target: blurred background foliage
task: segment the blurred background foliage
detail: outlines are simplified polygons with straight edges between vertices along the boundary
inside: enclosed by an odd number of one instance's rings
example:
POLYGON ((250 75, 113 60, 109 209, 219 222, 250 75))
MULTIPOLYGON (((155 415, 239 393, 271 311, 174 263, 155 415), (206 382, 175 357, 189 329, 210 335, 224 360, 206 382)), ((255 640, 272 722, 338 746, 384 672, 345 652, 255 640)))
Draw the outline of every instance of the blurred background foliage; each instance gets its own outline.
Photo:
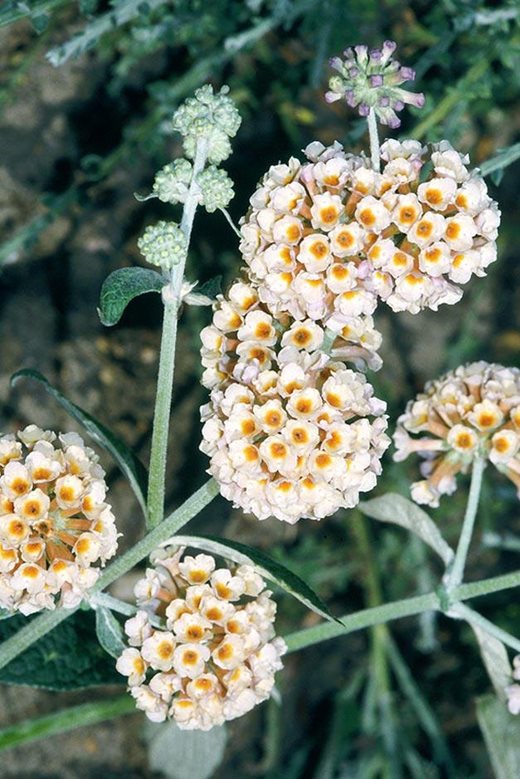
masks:
MULTIPOLYGON (((132 193, 149 193, 155 171, 181 152, 169 121, 177 104, 203 82, 228 83, 244 119, 227 168, 237 187, 230 211, 238 221, 257 181, 270 164, 296 154, 311 140, 340 141, 354 151, 366 146, 365 123, 341 104, 326 105, 323 99, 328 57, 357 42, 378 45, 387 37, 398 41, 400 61, 417 68, 417 87, 427 95, 425 109, 406 112, 399 136, 431 141, 447 138, 489 174, 488 182, 503 212, 498 259, 485 280, 472 280, 459 306, 414 316, 380 313, 379 324, 385 335, 383 370, 370 378, 388 403, 392 426, 405 403, 430 378, 471 358, 520 366, 520 273, 518 262, 520 123, 520 27, 517 1, 486 3, 479 0, 87 0, 5 0, 0 5, 0 321, 1 332, 0 411, 5 431, 30 421, 64 430, 72 424, 32 386, 8 391, 9 374, 22 367, 36 367, 78 403, 118 431, 146 462, 151 425, 161 304, 148 296, 133 302, 117 329, 103 330, 95 313, 101 281, 114 269, 142 262, 135 244, 143 226, 172 213, 160 202, 137 203, 132 193)), ((277 779, 369 779, 373 777, 489 777, 493 774, 476 720, 475 698, 491 689, 469 628, 425 615, 311 648, 290 657, 280 680, 282 707, 273 701, 232 724, 223 765, 215 775, 277 779)), ((419 543, 398 529, 376 526, 350 510, 318 524, 303 522, 296 528, 245 518, 220 499, 193 522, 194 529, 231 537, 264 549, 306 579, 338 614, 433 588, 440 572, 419 543)), ((149 777, 140 714, 118 721, 5 753, 2 772, 4 777, 149 777)), ((167 499, 174 506, 203 482, 206 461, 199 451, 198 409, 206 394, 199 386, 198 333, 208 321, 209 311, 192 308, 182 317, 167 499)), ((466 574, 470 580, 520 567, 520 512, 512 484, 487 472, 477 535, 466 574)), ((236 238, 221 216, 197 214, 189 276, 202 282, 222 274, 225 286, 240 270, 236 238)), ((3 688, 2 724, 78 701, 78 695, 3 688)), ((112 498, 126 545, 141 535, 136 507, 116 472, 112 472, 112 498)), ((519 636, 520 606, 510 591, 479 602, 484 615, 519 636)), ((462 481, 460 491, 433 514, 451 544, 456 541, 467 485, 462 481)), ((389 455, 375 495, 391 490, 406 495, 417 464, 393 464, 389 455)), ((287 597, 280 596, 280 633, 313 624, 315 617, 287 597)), ((129 598, 133 581, 129 576, 117 587, 117 595, 129 598)), ((106 691, 92 690, 93 701, 106 691)))

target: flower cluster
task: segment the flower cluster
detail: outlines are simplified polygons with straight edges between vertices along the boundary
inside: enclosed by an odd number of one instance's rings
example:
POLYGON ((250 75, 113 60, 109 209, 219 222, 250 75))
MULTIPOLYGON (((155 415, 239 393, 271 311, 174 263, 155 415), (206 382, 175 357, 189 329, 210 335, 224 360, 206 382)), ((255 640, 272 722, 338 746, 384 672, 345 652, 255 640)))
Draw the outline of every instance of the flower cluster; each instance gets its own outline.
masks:
MULTIPOLYGON (((505 689, 508 704, 508 708, 511 714, 516 715, 520 714, 520 684, 511 684, 505 689)), ((512 677, 515 682, 520 682, 520 655, 517 655, 513 660, 513 670, 512 677)))
POLYGON ((424 459, 420 469, 424 479, 412 485, 412 498, 419 503, 438 506, 440 496, 453 493, 456 488, 456 475, 460 472, 466 473, 475 457, 486 458, 510 479, 520 491, 520 370, 482 362, 462 366, 425 386, 424 392, 408 403, 405 413, 399 418, 394 438, 396 448, 395 461, 403 460, 414 451, 424 459), (410 434, 420 434, 413 438, 410 434))
POLYGON ((179 225, 173 222, 160 221, 154 225, 148 226, 138 241, 138 248, 149 263, 168 270, 184 261, 187 253, 187 240, 179 225))
POLYGON ((204 85, 195 91, 194 97, 187 99, 176 111, 173 118, 173 128, 184 136, 184 149, 187 157, 194 158, 198 142, 203 139, 208 144, 208 157, 209 161, 217 164, 228 158, 231 152, 230 138, 235 136, 241 124, 241 117, 231 98, 228 96, 229 88, 225 86, 219 92, 215 94, 211 85, 204 85))
POLYGON ((259 302, 254 287, 238 282, 231 287, 228 299, 222 298, 216 308, 212 325, 202 331, 202 362, 207 367, 202 381, 212 390, 209 404, 201 409, 204 423, 202 448, 211 458, 210 471, 219 483, 222 494, 238 506, 262 519, 272 516, 292 524, 304 517, 318 519, 334 513, 338 508, 355 506, 361 493, 372 489, 381 470, 380 459, 387 446, 385 404, 373 396, 373 389, 364 376, 355 372, 323 351, 324 330, 311 319, 300 321, 275 319, 259 302))
POLYGON ((124 650, 116 665, 119 672, 128 677, 129 688, 138 708, 144 710, 151 721, 160 722, 171 717, 181 729, 207 730, 244 714, 269 697, 274 686, 274 673, 283 667, 280 659, 286 650, 284 640, 274 637, 275 604, 261 577, 247 564, 234 569, 216 568, 215 558, 202 554, 181 559, 183 551, 170 546, 159 550, 151 558, 153 568, 147 569, 145 578, 136 583, 135 594, 141 610, 124 624, 130 647, 124 650), (155 627, 159 617, 161 627, 155 627))
POLYGON ((417 141, 387 141, 380 147, 384 166, 380 173, 373 170, 365 158, 346 154, 339 143, 327 148, 316 142, 306 148, 307 163, 291 158, 288 163, 272 166, 250 200, 251 209, 242 222, 241 250, 252 282, 258 286, 260 298, 276 314, 287 312, 297 319, 310 317, 337 333, 365 320, 369 340, 375 343, 371 318, 379 297, 394 310, 416 313, 425 308, 436 310, 441 303, 456 303, 463 293, 458 285, 466 283, 473 274, 483 276, 488 265, 495 260, 499 211, 487 192, 486 184, 476 172, 470 173, 465 165, 469 160, 444 141, 433 146, 430 152, 417 141), (432 172, 422 175, 431 164, 432 172))
POLYGON ((416 79, 414 69, 401 66, 392 56, 396 48, 396 43, 392 41, 385 41, 381 49, 369 49, 363 45, 347 48, 343 53, 344 59, 334 56, 330 61, 330 66, 340 74, 331 78, 329 83, 330 91, 324 96, 329 103, 344 98, 350 107, 357 108, 360 115, 366 117, 372 109, 380 122, 394 128, 400 127, 400 120, 396 113, 402 110, 407 103, 421 108, 424 104, 424 95, 420 93, 413 93, 400 87, 402 83, 416 79))
POLYGON ((44 609, 54 609, 58 595, 59 605, 68 608, 76 607, 99 577, 99 570, 90 566, 99 561, 102 565, 115 554, 117 547, 117 534, 110 506, 105 502, 106 488, 103 471, 94 453, 75 432, 58 436, 31 425, 16 435, 3 435, 0 442, 0 608, 19 611, 26 615, 44 609))

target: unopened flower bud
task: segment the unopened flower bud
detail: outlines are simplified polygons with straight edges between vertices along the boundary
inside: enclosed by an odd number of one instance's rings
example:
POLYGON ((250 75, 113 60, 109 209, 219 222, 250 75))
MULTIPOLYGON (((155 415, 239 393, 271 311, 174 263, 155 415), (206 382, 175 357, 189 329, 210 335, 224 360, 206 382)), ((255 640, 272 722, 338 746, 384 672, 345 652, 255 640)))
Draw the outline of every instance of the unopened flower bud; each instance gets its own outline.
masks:
POLYGON ((170 270, 185 258, 187 251, 187 241, 179 225, 173 222, 160 221, 154 225, 148 226, 138 242, 138 247, 148 262, 165 270, 170 270))

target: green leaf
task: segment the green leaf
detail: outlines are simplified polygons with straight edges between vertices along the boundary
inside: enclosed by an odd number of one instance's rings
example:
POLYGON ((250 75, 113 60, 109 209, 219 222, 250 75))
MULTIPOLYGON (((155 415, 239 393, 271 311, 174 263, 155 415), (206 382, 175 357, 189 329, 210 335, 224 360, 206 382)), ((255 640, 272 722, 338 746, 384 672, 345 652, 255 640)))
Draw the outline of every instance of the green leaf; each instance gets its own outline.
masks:
POLYGON ((486 695, 477 699, 477 718, 483 734, 496 779, 517 779, 520 775, 520 717, 515 717, 510 714, 505 704, 493 695, 486 695))
POLYGON ((58 390, 39 372, 31 369, 22 369, 11 376, 11 382, 13 386, 22 378, 29 378, 41 384, 50 395, 55 398, 62 407, 75 419, 80 423, 94 441, 111 454, 128 480, 145 515, 146 511, 147 471, 140 461, 126 445, 113 433, 88 413, 70 401, 58 390))
POLYGON ((96 617, 96 632, 99 643, 110 656, 117 658, 122 654, 126 646, 123 636, 123 631, 121 625, 111 611, 107 608, 103 606, 97 606, 95 611, 96 617))
POLYGON ((491 635, 480 626, 470 622, 469 623, 476 636, 483 662, 499 699, 505 704, 507 697, 504 689, 511 683, 512 670, 506 648, 500 640, 491 635))
POLYGON ((222 294, 222 281, 223 279, 222 274, 214 277, 203 283, 200 287, 196 287, 195 291, 199 294, 206 296, 214 301, 217 297, 217 295, 222 294))
POLYGON ((516 143, 504 149, 499 150, 496 156, 493 157, 482 164, 480 169, 482 176, 487 176, 498 172, 502 173, 504 169, 520 158, 520 143, 516 143))
POLYGON ((414 533, 440 556, 447 566, 454 558, 454 552, 444 539, 434 522, 430 518, 427 513, 411 501, 396 493, 388 493, 380 497, 367 501, 363 501, 359 504, 359 508, 362 513, 374 519, 400 526, 414 533))
POLYGON ((149 292, 160 292, 168 281, 161 274, 153 270, 139 267, 128 267, 117 270, 110 274, 103 284, 100 295, 100 306, 98 311, 101 322, 107 326, 115 325, 120 319, 130 301, 136 297, 149 292))
POLYGON ((160 772, 169 779, 208 779, 212 776, 222 760, 227 739, 227 732, 224 726, 214 727, 209 732, 181 730, 172 722, 148 727, 149 740, 149 766, 152 771, 160 772))
MULTIPOLYGON (((0 682, 11 684, 24 685, 62 691, 104 684, 121 684, 125 682, 116 670, 114 662, 109 658, 96 639, 94 614, 79 610, 13 660, 0 671, 0 682)), ((27 623, 28 618, 18 615, 0 622, 0 642, 14 634, 27 623)))
POLYGON ((253 564, 260 575, 274 583, 300 601, 310 609, 330 621, 336 621, 325 604, 319 597, 306 583, 290 570, 258 550, 235 541, 207 536, 201 536, 175 535, 169 543, 173 542, 182 546, 189 546, 222 556, 238 564, 253 564))

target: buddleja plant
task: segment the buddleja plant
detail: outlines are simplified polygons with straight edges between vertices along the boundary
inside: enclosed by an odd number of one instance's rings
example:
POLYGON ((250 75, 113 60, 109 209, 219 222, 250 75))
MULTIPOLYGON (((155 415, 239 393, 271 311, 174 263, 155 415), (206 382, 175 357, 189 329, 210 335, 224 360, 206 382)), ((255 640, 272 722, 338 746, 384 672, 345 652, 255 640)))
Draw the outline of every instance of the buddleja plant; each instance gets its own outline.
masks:
MULTIPOLYGON (((359 503, 361 494, 373 489, 381 472, 381 458, 390 444, 385 402, 376 397, 368 376, 383 365, 378 353, 382 339, 372 316, 380 304, 412 313, 458 302, 464 284, 495 260, 499 213, 478 171, 468 170, 468 158, 443 141, 427 148, 415 140, 378 139, 378 122, 397 129, 404 104, 423 105, 423 96, 402 88, 415 74, 392 58, 396 45, 388 41, 377 51, 359 45, 330 60, 335 71, 326 100, 344 100, 368 120, 370 154, 351 154, 339 144, 310 143, 301 159, 271 166, 253 194, 238 231, 244 268, 226 293, 213 299, 185 274, 196 208, 227 213, 234 186, 220 165, 229 155, 241 118, 225 87, 218 94, 206 85, 176 111, 172 125, 183 137, 184 154, 157 173, 150 195, 183 210, 180 221, 161 221, 147 228, 137 244, 147 262, 159 269, 125 268, 114 272, 103 285, 99 313, 104 324, 115 325, 132 298, 151 291, 161 294, 164 314, 149 473, 117 438, 33 371, 21 371, 14 377, 38 380, 120 465, 141 506, 146 527, 145 537, 123 555, 116 556, 118 532, 98 457, 76 433, 55 434, 32 426, 0 440, 0 600, 8 636, 0 648, 2 680, 41 684, 41 668, 31 668, 31 644, 49 641, 61 631, 71 650, 82 639, 81 668, 73 652, 66 658, 74 680, 60 688, 81 685, 86 661, 91 683, 126 676, 129 694, 112 703, 52 716, 51 731, 98 720, 138 707, 154 722, 173 721, 169 728, 207 731, 247 712, 274 694, 275 677, 285 653, 401 617, 437 611, 472 625, 499 699, 480 711, 487 739, 497 718, 520 710, 518 659, 512 673, 506 647, 520 651, 519 641, 463 603, 468 599, 519 585, 520 571, 463 585, 463 574, 476 516, 483 472, 489 462, 520 486, 520 370, 480 362, 466 365, 429 384, 397 420, 394 460, 419 453, 423 479, 412 485, 412 500, 392 494, 359 503), (435 591, 336 618, 304 581, 265 555, 236 541, 180 535, 180 530, 219 493, 259 520, 271 517, 293 524, 308 518, 323 521, 340 509, 358 507, 369 517, 403 526, 434 550, 446 567, 435 591), (164 511, 167 446, 179 315, 185 305, 212 305, 214 319, 202 332, 203 383, 211 393, 202 411, 202 450, 209 456, 211 479, 170 515, 164 511), (471 485, 457 549, 453 550, 418 503, 436 507, 442 495, 454 493, 457 474, 471 471, 471 485), (276 606, 266 580, 288 591, 325 620, 281 639, 275 629, 276 606), (135 603, 122 603, 104 590, 150 554, 150 566, 135 588, 135 603), (73 616, 80 610, 95 612, 95 635, 73 616), (92 647, 95 639, 113 660, 108 671, 92 647), (124 634, 116 614, 127 615, 124 634)), ((45 686, 59 687, 59 671, 46 669, 45 686)))

